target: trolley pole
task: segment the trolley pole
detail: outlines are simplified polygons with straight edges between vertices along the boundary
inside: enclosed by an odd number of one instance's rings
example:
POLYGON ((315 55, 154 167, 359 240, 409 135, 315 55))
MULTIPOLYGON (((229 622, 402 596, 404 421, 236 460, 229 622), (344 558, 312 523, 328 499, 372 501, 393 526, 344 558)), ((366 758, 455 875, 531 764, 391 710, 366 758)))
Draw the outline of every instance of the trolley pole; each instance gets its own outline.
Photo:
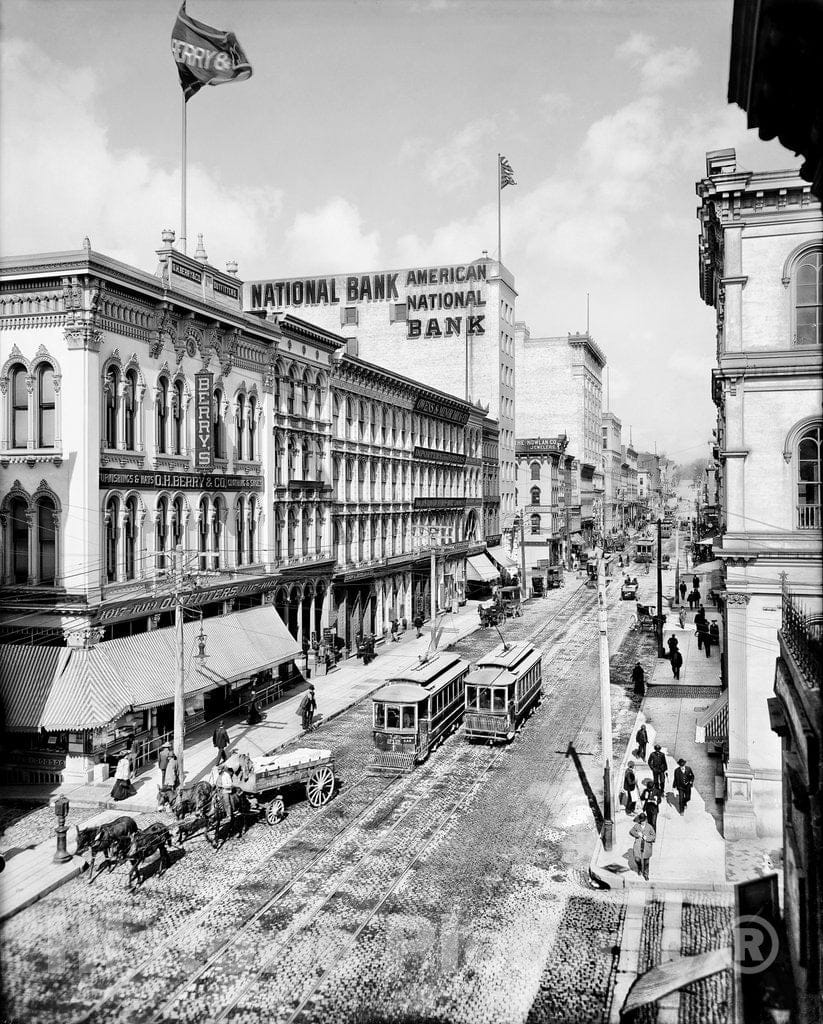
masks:
POLYGON ((603 768, 603 824, 601 837, 604 850, 609 851, 613 848, 614 836, 614 827, 612 813, 612 787, 611 768, 613 757, 610 688, 609 650, 607 628, 607 613, 605 583, 605 567, 602 548, 597 567, 598 580, 599 644, 599 666, 601 725, 603 768))
POLYGON ((527 595, 526 592, 526 565, 525 554, 524 529, 525 507, 521 510, 520 519, 520 551, 521 573, 520 589, 521 593, 521 600, 525 600, 527 595))
POLYGON ((181 785, 184 780, 184 748, 185 726, 184 689, 184 672, 183 606, 182 591, 183 572, 182 559, 182 545, 177 545, 174 554, 174 590, 175 612, 175 645, 176 663, 174 697, 174 751, 178 761, 178 769, 181 785))
POLYGON ((436 622, 437 600, 436 588, 437 580, 436 555, 435 540, 434 535, 430 533, 431 554, 430 555, 430 604, 431 626, 431 639, 432 651, 436 650, 437 642, 437 631, 436 622))
POLYGON ((658 517, 657 524, 657 611, 656 632, 658 649, 657 654, 658 658, 664 658, 665 654, 663 646, 663 627, 662 604, 662 519, 658 517))

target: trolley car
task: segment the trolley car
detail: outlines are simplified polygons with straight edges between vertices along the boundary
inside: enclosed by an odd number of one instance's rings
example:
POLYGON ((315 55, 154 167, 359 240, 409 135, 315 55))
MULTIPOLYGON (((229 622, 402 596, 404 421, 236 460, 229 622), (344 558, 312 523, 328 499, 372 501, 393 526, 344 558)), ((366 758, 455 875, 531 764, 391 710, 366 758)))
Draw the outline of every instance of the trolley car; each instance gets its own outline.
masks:
POLYGON ((464 710, 464 679, 471 665, 454 654, 442 653, 423 663, 413 665, 390 680, 373 695, 373 736, 375 751, 372 765, 377 769, 398 772, 408 771, 427 758, 432 749, 451 731, 459 726, 464 710))
POLYGON ((540 651, 527 641, 512 645, 502 644, 480 659, 465 679, 465 734, 468 739, 480 739, 492 743, 499 740, 511 741, 519 725, 538 702, 542 693, 542 656, 540 651))
POLYGON ((636 551, 634 559, 637 563, 652 562, 655 556, 654 554, 655 542, 651 539, 638 538, 636 542, 636 551))

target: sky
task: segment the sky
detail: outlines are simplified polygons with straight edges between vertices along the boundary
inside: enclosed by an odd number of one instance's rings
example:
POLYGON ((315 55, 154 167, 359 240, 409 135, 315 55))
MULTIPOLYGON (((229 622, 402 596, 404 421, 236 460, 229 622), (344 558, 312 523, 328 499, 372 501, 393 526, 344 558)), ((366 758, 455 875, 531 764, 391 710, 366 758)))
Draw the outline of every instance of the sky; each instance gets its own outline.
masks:
MULTIPOLYGON (((709 378, 715 355, 715 313, 699 299, 695 183, 704 176, 706 151, 734 147, 741 167, 753 170, 799 167, 800 159, 746 127, 746 114, 726 102, 733 0, 187 0, 190 16, 235 33, 254 70, 250 80, 201 90, 188 104, 189 252, 201 231, 212 264, 237 259, 240 278, 282 277, 460 263, 497 252, 497 153, 507 156, 518 184, 503 190, 502 258, 517 282, 516 315, 536 338, 585 330, 588 293, 591 333, 608 358, 608 402, 636 446, 686 462, 707 453, 714 417, 709 378)), ((0 0, 0 251, 4 255, 77 249, 87 235, 94 249, 153 272, 162 228, 180 226, 181 92, 169 44, 179 0, 0 0)))

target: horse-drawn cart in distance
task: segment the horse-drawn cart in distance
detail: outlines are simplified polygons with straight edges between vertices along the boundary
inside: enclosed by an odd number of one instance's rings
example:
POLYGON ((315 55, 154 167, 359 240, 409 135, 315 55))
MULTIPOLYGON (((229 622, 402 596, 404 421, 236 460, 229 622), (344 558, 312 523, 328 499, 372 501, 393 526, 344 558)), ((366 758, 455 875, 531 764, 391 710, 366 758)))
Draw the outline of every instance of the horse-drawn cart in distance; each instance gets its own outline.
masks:
POLYGON ((334 757, 331 751, 326 749, 298 748, 290 751, 267 757, 258 757, 252 761, 252 769, 245 779, 237 778, 234 784, 248 796, 252 811, 262 812, 270 825, 276 824, 285 814, 285 804, 281 791, 291 786, 304 785, 309 805, 320 808, 331 800, 335 789, 334 757))

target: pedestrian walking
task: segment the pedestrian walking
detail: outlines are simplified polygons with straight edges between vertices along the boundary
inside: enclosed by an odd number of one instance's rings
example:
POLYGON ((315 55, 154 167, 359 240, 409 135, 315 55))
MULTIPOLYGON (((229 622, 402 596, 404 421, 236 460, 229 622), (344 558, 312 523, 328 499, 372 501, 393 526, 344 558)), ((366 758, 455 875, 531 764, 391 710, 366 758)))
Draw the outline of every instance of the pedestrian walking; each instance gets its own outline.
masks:
POLYGON ((638 755, 645 763, 648 740, 648 736, 645 724, 641 724, 636 734, 636 739, 638 746, 638 755))
POLYGON ((678 811, 682 816, 690 799, 692 789, 694 782, 694 775, 692 770, 687 764, 686 759, 680 758, 678 761, 678 766, 675 770, 673 780, 674 787, 678 795, 678 811))
POLYGON ((126 754, 129 758, 131 769, 132 778, 136 772, 137 764, 137 749, 134 744, 134 738, 130 736, 126 741, 126 754))
POLYGON ((696 573, 693 577, 692 584, 693 589, 699 593, 700 587, 700 578, 696 573))
POLYGON ((704 616, 702 619, 696 618, 695 622, 696 634, 698 650, 703 649, 704 645, 710 645, 710 640, 708 624, 704 616))
POLYGON ((699 591, 693 589, 689 594, 688 598, 688 602, 690 610, 694 610, 695 607, 699 605, 700 599, 699 591))
POLYGON ((645 814, 650 825, 656 830, 660 803, 662 799, 662 795, 658 789, 653 784, 652 780, 646 780, 646 784, 640 795, 639 801, 641 805, 642 811, 645 814))
POLYGON ((258 707, 255 690, 251 690, 250 699, 247 716, 247 724, 251 726, 257 724, 262 720, 262 716, 258 707))
POLYGON ((659 790, 661 794, 665 794, 666 788, 666 781, 668 766, 666 755, 662 751, 660 744, 655 744, 654 749, 648 760, 648 764, 653 774, 653 780, 655 788, 659 790))
POLYGON ((421 638, 422 634, 423 619, 418 613, 413 620, 414 626, 417 632, 417 638, 421 638))
POLYGON ((713 620, 709 626, 709 634, 713 645, 719 646, 720 636, 719 626, 716 620, 713 620))
POLYGON ((229 736, 224 726, 222 719, 213 734, 213 745, 218 751, 216 763, 218 766, 227 760, 227 756, 226 749, 230 741, 229 736))
POLYGON ((308 689, 304 694, 298 706, 297 713, 300 714, 302 721, 302 727, 305 732, 309 731, 311 727, 314 714, 317 705, 315 695, 314 686, 310 685, 308 689))
POLYGON ((644 696, 646 691, 645 674, 643 669, 639 662, 637 662, 632 672, 632 681, 634 685, 634 693, 644 696))
POLYGON ((625 770, 622 790, 625 794, 624 800, 625 808, 627 814, 632 814, 635 807, 634 792, 636 788, 636 779, 635 774, 630 764, 625 770))
POLYGON ((645 814, 640 812, 629 834, 635 839, 633 853, 638 872, 645 880, 649 880, 649 863, 651 858, 656 835, 655 829, 650 825, 645 814))
POLYGON ((162 783, 159 797, 158 810, 163 810, 166 804, 170 808, 173 806, 179 784, 179 772, 177 756, 170 749, 162 778, 162 783))
POLYGON ((136 795, 136 790, 132 783, 132 767, 131 758, 128 751, 125 751, 118 761, 115 774, 115 782, 111 792, 111 796, 114 801, 119 801, 136 795))
POLYGON ((683 656, 679 649, 675 648, 671 656, 671 665, 673 674, 673 678, 679 680, 680 678, 680 673, 683 663, 683 656))
POLYGON ((678 619, 679 623, 681 629, 685 629, 685 621, 686 617, 685 608, 681 604, 679 611, 678 619))
POLYGON ((234 786, 234 775, 232 769, 226 765, 222 765, 219 783, 219 789, 222 799, 226 816, 231 821, 233 816, 232 799, 231 799, 234 786))
POLYGON ((398 632, 398 622, 395 618, 391 622, 391 642, 398 642, 399 638, 397 634, 398 632))
POLYGON ((707 623, 703 623, 702 637, 705 653, 707 658, 711 657, 712 638, 710 630, 707 623))
POLYGON ((163 804, 163 792, 164 776, 170 755, 171 751, 171 744, 165 741, 161 746, 158 753, 158 762, 159 778, 157 790, 157 811, 162 810, 163 804))
POLYGON ((680 600, 681 604, 685 603, 687 591, 687 586, 685 581, 681 581, 679 585, 680 600))
POLYGON ((667 644, 669 651, 669 657, 671 658, 675 650, 679 649, 679 642, 676 636, 673 635, 668 639, 667 644))

